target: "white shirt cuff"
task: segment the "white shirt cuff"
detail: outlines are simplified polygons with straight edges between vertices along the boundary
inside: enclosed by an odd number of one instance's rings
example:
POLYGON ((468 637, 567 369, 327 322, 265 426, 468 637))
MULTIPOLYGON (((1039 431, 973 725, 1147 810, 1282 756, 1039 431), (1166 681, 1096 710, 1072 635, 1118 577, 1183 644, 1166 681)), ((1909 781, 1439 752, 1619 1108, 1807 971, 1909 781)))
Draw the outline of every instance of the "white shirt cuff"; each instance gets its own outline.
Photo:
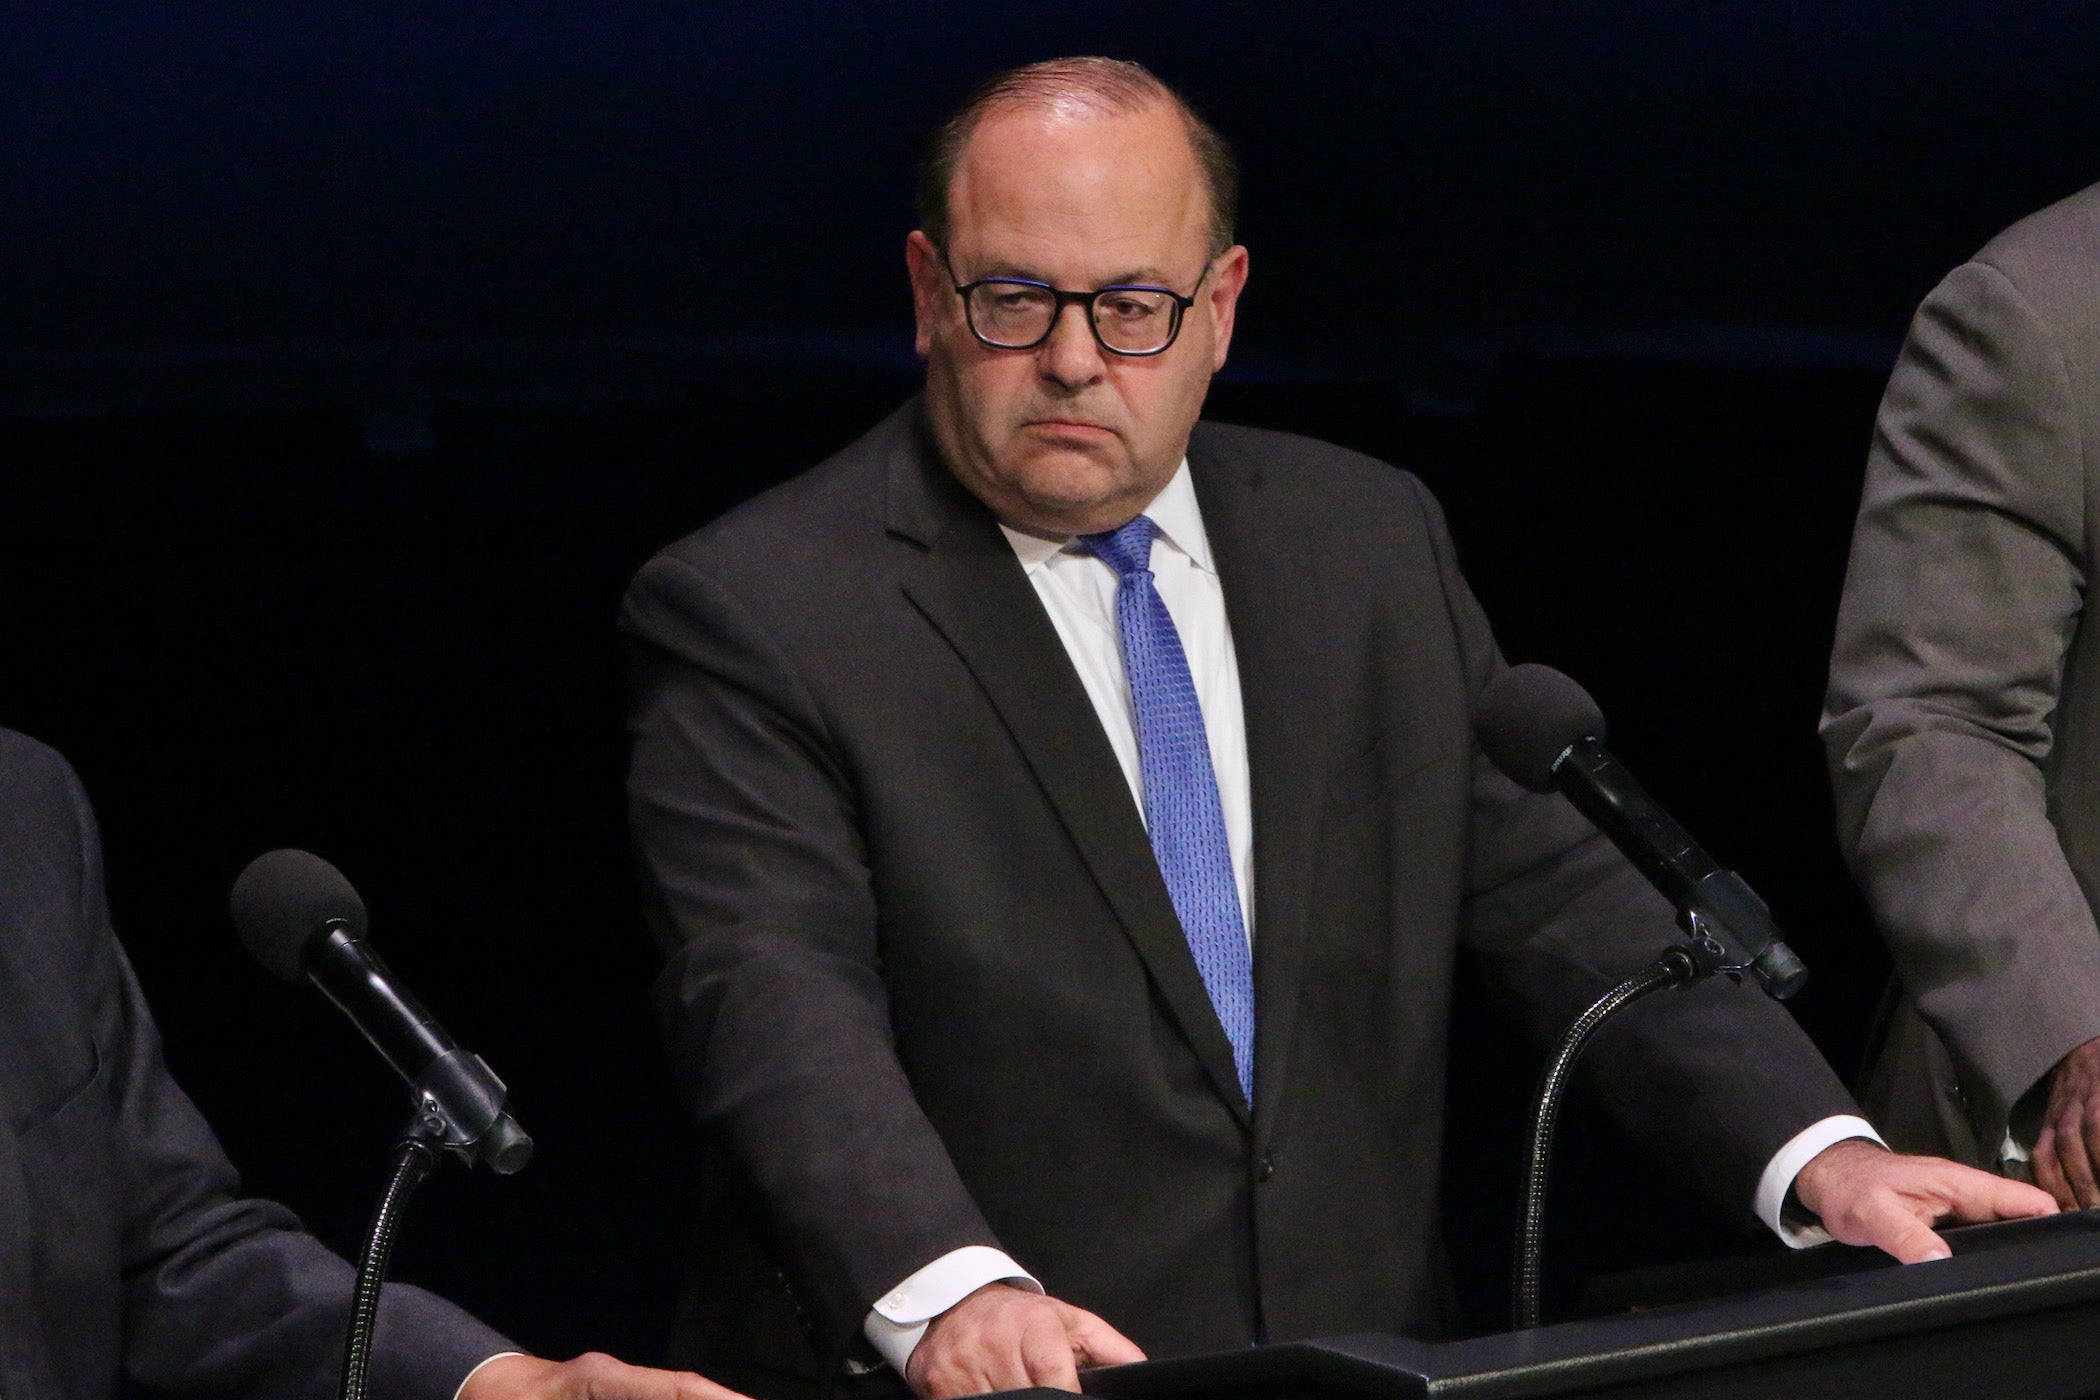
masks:
POLYGON ((968 1246, 951 1252, 921 1268, 877 1301, 864 1320, 863 1332, 867 1339, 900 1376, 904 1374, 911 1355, 931 1321, 985 1285, 1002 1282, 1040 1294, 1043 1286, 1003 1251, 986 1246, 968 1246))
POLYGON ((461 1381, 452 1400, 460 1400, 467 1385, 478 1372, 489 1363, 499 1359, 515 1356, 528 1355, 528 1353, 516 1351, 503 1351, 488 1356, 474 1366, 461 1381))
POLYGON ((1852 1138, 1864 1138, 1886 1147, 1886 1143, 1867 1120, 1853 1115, 1838 1115, 1821 1120, 1799 1133, 1776 1153, 1761 1175, 1754 1198, 1755 1213, 1787 1246, 1798 1249, 1830 1241, 1831 1236, 1819 1225, 1791 1226, 1783 1218, 1783 1204, 1801 1169, 1832 1144, 1852 1138))

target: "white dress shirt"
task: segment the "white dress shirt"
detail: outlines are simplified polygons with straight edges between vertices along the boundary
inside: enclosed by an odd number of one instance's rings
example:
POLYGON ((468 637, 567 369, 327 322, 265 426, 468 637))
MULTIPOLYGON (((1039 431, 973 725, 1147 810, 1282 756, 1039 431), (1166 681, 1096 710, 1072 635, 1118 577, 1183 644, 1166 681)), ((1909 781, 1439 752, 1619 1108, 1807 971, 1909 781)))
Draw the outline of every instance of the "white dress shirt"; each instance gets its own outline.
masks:
MULTIPOLYGON (((1246 929, 1254 941, 1250 779, 1239 674, 1223 596, 1186 460, 1163 491, 1143 512, 1158 528, 1151 561, 1156 589, 1166 605, 1186 654, 1208 737, 1246 929)), ((1049 541, 1001 526, 1064 645, 1118 758, 1143 819, 1142 782, 1133 709, 1116 626, 1116 573, 1079 543, 1049 541)), ((1041 1293, 1040 1284, 1003 1251, 974 1245, 933 1261, 879 1300, 864 1322, 865 1336, 900 1374, 930 1321, 985 1284, 1004 1281, 1041 1293)), ((1790 1246, 1802 1247, 1829 1239, 1820 1226, 1794 1228, 1781 1217, 1786 1195, 1805 1164, 1833 1143, 1856 1136, 1882 1141, 1866 1120, 1847 1114, 1812 1124, 1781 1148, 1763 1171, 1753 1200, 1757 1216, 1790 1246)))

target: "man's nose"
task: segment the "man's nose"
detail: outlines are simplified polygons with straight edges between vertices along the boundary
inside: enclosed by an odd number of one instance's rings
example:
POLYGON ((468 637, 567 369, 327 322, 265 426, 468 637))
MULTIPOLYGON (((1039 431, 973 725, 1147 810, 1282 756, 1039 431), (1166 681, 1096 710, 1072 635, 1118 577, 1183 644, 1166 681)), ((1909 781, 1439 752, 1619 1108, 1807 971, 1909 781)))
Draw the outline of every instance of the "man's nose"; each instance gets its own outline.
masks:
POLYGON ((1048 337, 1038 352, 1040 371, 1065 388, 1079 388, 1100 378, 1104 369, 1103 357, 1089 319, 1089 308, 1079 303, 1069 303, 1059 309, 1048 337))

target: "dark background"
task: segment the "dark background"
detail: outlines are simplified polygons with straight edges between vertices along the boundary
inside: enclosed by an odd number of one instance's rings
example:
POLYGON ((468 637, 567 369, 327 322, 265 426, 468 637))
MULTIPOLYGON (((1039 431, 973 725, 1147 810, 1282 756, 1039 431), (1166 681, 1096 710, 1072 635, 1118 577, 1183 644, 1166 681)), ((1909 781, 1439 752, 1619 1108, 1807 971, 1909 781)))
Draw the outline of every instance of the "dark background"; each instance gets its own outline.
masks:
MULTIPOLYGON (((1872 408, 1911 308, 1940 275, 2007 222, 2096 178, 2098 14, 2088 5, 1793 3, 1150 4, 300 3, 17 0, 0 12, 0 718, 67 751, 102 809, 117 917, 185 1079, 258 1189, 285 1198, 339 1248, 360 1232, 402 1095, 318 997, 269 982, 231 939, 223 892, 248 857, 283 843, 322 851, 361 885, 394 965, 509 1082, 542 1156, 516 1180, 445 1178, 418 1205, 398 1264, 543 1350, 658 1355, 690 1237, 691 1141, 659 1068, 621 820, 622 699, 610 624, 624 580, 654 548, 848 441, 913 387, 901 253, 916 140, 984 72, 1065 51, 1137 56, 1189 92, 1241 149, 1254 278, 1212 416, 1315 433, 1408 465, 1436 487, 1507 650, 1585 679, 1648 783, 1768 896, 1819 978, 1798 1009, 1842 1069, 1855 1064, 1887 966, 1835 855, 1813 724, 1872 408)), ((1556 1280, 1672 1256, 1755 1247, 1578 1114, 1557 1203, 1556 1280)), ((1502 1046, 1485 1009, 1460 1047, 1459 1170, 1450 1233, 1477 1325, 1492 1324, 1514 1171, 1502 1169, 1533 1058, 1502 1046)))

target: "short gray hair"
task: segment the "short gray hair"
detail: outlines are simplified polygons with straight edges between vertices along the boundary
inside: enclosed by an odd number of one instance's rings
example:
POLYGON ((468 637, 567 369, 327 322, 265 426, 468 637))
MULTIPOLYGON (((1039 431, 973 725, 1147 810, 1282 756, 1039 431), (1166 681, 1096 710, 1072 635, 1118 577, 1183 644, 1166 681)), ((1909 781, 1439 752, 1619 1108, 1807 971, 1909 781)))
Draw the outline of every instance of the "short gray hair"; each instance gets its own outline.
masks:
POLYGON ((985 117, 1000 110, 1031 110, 1103 116, 1131 115, 1162 101, 1173 106, 1182 118, 1210 199, 1210 254, 1214 257, 1233 245, 1238 199, 1238 168, 1230 146, 1181 95, 1139 63, 1094 55, 1047 60, 1001 72, 981 83, 957 111, 933 132, 919 167, 918 212, 921 230, 944 250, 949 232, 949 195, 954 173, 967 142, 985 117))

